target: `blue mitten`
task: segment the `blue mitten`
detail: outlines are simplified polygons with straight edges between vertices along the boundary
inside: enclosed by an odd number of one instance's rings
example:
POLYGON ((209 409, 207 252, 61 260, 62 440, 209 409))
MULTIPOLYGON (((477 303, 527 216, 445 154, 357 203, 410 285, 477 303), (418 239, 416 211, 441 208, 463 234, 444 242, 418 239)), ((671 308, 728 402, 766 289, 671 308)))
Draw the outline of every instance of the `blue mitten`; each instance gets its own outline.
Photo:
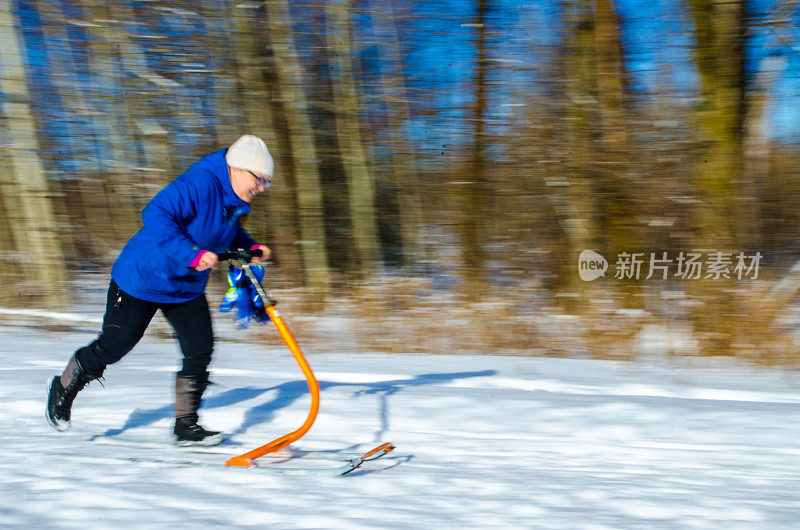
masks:
MULTIPOLYGON (((236 321, 239 329, 244 329, 248 327, 251 320, 265 324, 269 319, 265 309, 263 301, 244 271, 231 265, 228 272, 229 288, 225 294, 220 308, 220 312, 227 312, 236 307, 236 321)), ((257 265, 249 266, 259 282, 263 280, 265 273, 265 269, 257 265)))

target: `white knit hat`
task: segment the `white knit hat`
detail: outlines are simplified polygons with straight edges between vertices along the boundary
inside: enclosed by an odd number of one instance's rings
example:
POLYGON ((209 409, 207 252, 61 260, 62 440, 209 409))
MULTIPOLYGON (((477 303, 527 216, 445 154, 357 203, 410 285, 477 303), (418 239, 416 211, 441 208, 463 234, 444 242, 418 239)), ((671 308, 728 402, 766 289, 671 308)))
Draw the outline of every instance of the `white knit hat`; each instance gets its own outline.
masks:
POLYGON ((262 139, 252 135, 243 135, 230 146, 225 157, 229 166, 240 169, 248 170, 261 175, 266 175, 272 177, 274 169, 274 161, 262 139))

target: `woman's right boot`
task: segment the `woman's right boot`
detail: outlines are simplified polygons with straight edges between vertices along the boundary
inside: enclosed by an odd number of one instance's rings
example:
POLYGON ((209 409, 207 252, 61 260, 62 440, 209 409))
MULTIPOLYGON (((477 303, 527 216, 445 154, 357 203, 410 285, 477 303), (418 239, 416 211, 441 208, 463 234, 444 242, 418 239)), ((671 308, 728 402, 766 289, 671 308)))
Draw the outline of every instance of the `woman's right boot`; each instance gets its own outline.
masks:
POLYGON ((176 376, 176 416, 174 428, 174 442, 180 446, 210 446, 218 444, 225 440, 225 435, 217 431, 207 430, 198 424, 198 412, 201 402, 201 398, 208 384, 208 374, 203 377, 191 376, 176 376))
POLYGON ((70 359, 64 371, 61 376, 55 376, 50 383, 46 415, 48 421, 56 430, 61 431, 67 430, 70 426, 71 408, 75 397, 90 381, 98 378, 99 376, 87 374, 74 354, 70 359))

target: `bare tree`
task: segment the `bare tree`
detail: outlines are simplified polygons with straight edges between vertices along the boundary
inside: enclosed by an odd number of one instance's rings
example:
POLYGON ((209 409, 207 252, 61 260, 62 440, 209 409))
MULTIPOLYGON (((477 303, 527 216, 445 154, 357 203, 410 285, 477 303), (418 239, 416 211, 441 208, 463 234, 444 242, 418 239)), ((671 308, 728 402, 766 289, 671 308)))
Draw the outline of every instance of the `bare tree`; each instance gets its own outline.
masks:
MULTIPOLYGON (((702 143, 693 184, 698 191, 701 201, 700 206, 694 209, 695 245, 697 249, 705 249, 735 251, 739 230, 736 203, 743 165, 743 137, 746 103, 744 60, 745 13, 743 0, 727 1, 690 0, 689 5, 695 26, 696 43, 694 54, 701 82, 702 102, 697 116, 702 143)), ((744 309, 727 282, 712 283, 704 282, 692 287, 692 295, 697 304, 693 311, 694 325, 701 342, 701 349, 708 353, 728 353, 732 351, 747 319, 739 319, 744 309), (719 313, 718 307, 726 307, 725 313, 719 313)))
POLYGON ((68 18, 58 3, 44 2, 38 5, 44 20, 43 29, 51 37, 47 52, 53 62, 59 65, 58 75, 52 77, 57 92, 56 97, 62 102, 64 110, 74 117, 65 124, 62 133, 68 135, 70 140, 85 137, 90 142, 70 142, 90 145, 86 158, 92 162, 83 166, 78 173, 65 175, 61 178, 73 184, 67 194, 67 211, 74 211, 77 215, 71 215, 72 224, 80 228, 72 237, 83 241, 82 248, 89 251, 92 256, 104 254, 110 243, 126 236, 117 232, 123 223, 109 225, 108 220, 111 216, 115 200, 109 189, 116 184, 119 174, 114 156, 106 156, 106 146, 100 130, 104 128, 104 119, 95 106, 97 102, 93 100, 89 84, 78 77, 79 67, 75 60, 79 53, 67 30, 68 18))
MULTIPOLYGON (((257 42, 256 23, 260 23, 258 11, 254 8, 237 8, 234 14, 234 53, 236 66, 237 82, 236 92, 245 111, 245 120, 251 132, 264 139, 279 161, 291 158, 286 156, 279 156, 278 139, 275 129, 276 122, 273 111, 272 96, 267 86, 266 71, 268 67, 267 57, 263 49, 257 42)), ((281 266, 289 278, 302 279, 300 251, 295 243, 297 239, 297 231, 295 227, 298 217, 294 207, 294 183, 286 174, 286 168, 278 164, 275 179, 275 185, 271 188, 268 217, 272 235, 276 238, 272 245, 281 266)), ((231 93, 225 96, 231 99, 231 93)))
POLYGON ((545 176, 545 183, 548 189, 547 197, 564 235, 564 245, 556 246, 558 255, 556 267, 558 273, 556 289, 571 296, 562 299, 571 302, 567 310, 574 310, 579 297, 573 296, 584 288, 576 272, 579 253, 585 249, 598 249, 599 238, 596 223, 595 184, 587 167, 593 162, 592 137, 591 133, 595 100, 592 96, 595 52, 593 11, 590 4, 567 2, 564 7, 564 22, 567 29, 553 64, 554 76, 563 82, 556 88, 563 107, 561 119, 568 126, 554 125, 555 130, 562 130, 564 137, 558 140, 548 139, 547 150, 554 158, 564 161, 558 165, 547 164, 549 170, 545 176))
POLYGON ((332 0, 325 3, 327 44, 332 55, 334 104, 336 116, 337 138, 343 166, 348 180, 350 211, 354 242, 361 270, 368 271, 374 267, 380 258, 380 247, 375 209, 375 189, 374 178, 369 169, 359 120, 360 116, 360 107, 353 70, 352 57, 352 45, 349 14, 351 7, 350 0, 332 0))
POLYGON ((726 1, 715 0, 688 0, 695 25, 696 43, 694 54, 701 81, 703 102, 698 116, 705 146, 701 155, 695 181, 705 204, 696 210, 697 226, 701 228, 705 245, 731 248, 738 232, 734 205, 737 195, 737 186, 742 170, 743 128, 746 110, 744 64, 745 9, 743 0, 726 1))
POLYGON ((487 13, 489 9, 489 0, 478 0, 474 26, 476 30, 476 47, 477 55, 473 85, 474 100, 471 111, 471 119, 473 124, 471 152, 467 170, 462 180, 463 206, 459 213, 463 256, 468 294, 478 296, 485 289, 484 266, 484 239, 486 234, 481 230, 487 190, 485 171, 486 146, 485 117, 487 105, 487 84, 488 62, 487 37, 487 13))
POLYGON ((397 190, 400 225, 400 234, 403 250, 403 258, 406 263, 414 263, 424 258, 424 248, 422 244, 423 214, 418 171, 418 162, 414 145, 410 142, 404 133, 404 127, 411 121, 411 109, 403 65, 401 43, 395 9, 390 2, 379 6, 378 0, 369 0, 372 19, 384 28, 387 41, 380 43, 379 50, 381 57, 381 71, 379 78, 387 111, 388 131, 393 163, 390 169, 394 177, 394 182, 397 190))
POLYGON ((272 49, 278 96, 284 111, 291 154, 300 232, 300 247, 304 271, 308 284, 323 300, 330 292, 330 278, 323 213, 322 191, 318 165, 318 160, 303 84, 305 78, 294 46, 288 0, 271 0, 266 3, 266 12, 269 41, 272 49))
POLYGON ((131 91, 140 97, 127 97, 134 127, 142 152, 144 191, 142 198, 144 202, 150 199, 155 191, 171 180, 176 173, 183 170, 177 160, 169 124, 175 118, 183 117, 179 111, 181 107, 180 97, 174 93, 179 85, 176 81, 161 75, 149 66, 145 50, 124 31, 123 24, 138 24, 138 18, 132 6, 126 3, 112 2, 109 6, 109 13, 118 25, 113 37, 117 43, 122 67, 132 75, 131 91), (147 95, 154 97, 165 93, 175 98, 174 105, 150 105, 147 95))
POLYGON ((138 187, 134 172, 138 171, 138 149, 131 98, 125 97, 118 100, 114 95, 125 87, 120 67, 121 59, 120 39, 116 35, 118 30, 114 27, 108 3, 100 0, 80 0, 86 17, 82 25, 88 36, 87 61, 95 83, 92 89, 95 104, 101 108, 103 113, 102 120, 108 148, 105 164, 108 169, 108 177, 113 185, 114 193, 109 195, 114 222, 119 240, 123 240, 135 232, 140 223, 139 214, 141 207, 142 190, 138 187))
POLYGON ((38 292, 44 295, 47 303, 53 306, 63 305, 66 297, 64 282, 66 275, 60 242, 54 235, 53 227, 56 226, 49 188, 42 163, 39 157, 36 125, 32 116, 23 43, 9 0, 1 0, 0 5, 0 57, 2 61, 2 74, 0 78, 0 92, 5 96, 0 107, 0 112, 5 123, 4 129, 7 140, 3 150, 10 160, 12 172, 1 180, 3 201, 14 241, 15 252, 31 266, 28 272, 36 281, 38 292))

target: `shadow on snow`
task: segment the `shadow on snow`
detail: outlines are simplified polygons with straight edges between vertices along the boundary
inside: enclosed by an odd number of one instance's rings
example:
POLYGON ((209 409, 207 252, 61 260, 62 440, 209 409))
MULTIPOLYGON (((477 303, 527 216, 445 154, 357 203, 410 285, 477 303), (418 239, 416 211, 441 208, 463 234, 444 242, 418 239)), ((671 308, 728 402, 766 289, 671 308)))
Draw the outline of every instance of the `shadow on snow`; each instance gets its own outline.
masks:
MULTIPOLYGON (((276 393, 271 400, 254 406, 247 410, 240 427, 229 433, 231 437, 245 432, 252 427, 274 420, 276 411, 288 406, 297 400, 309 394, 308 386, 305 380, 287 382, 276 386, 265 388, 248 387, 231 389, 204 399, 202 408, 211 409, 230 406, 257 398, 268 393, 276 393)), ((330 388, 343 387, 351 387, 355 389, 354 396, 377 394, 380 398, 380 429, 375 433, 374 441, 379 441, 389 429, 389 415, 388 397, 406 388, 447 383, 460 379, 491 376, 497 373, 493 370, 467 372, 422 374, 409 379, 400 379, 368 383, 354 383, 319 381, 321 393, 330 388)), ((119 435, 131 429, 148 425, 167 418, 172 418, 174 414, 174 404, 152 409, 136 409, 129 416, 124 425, 119 428, 108 430, 101 435, 94 436, 92 439, 119 435)))

